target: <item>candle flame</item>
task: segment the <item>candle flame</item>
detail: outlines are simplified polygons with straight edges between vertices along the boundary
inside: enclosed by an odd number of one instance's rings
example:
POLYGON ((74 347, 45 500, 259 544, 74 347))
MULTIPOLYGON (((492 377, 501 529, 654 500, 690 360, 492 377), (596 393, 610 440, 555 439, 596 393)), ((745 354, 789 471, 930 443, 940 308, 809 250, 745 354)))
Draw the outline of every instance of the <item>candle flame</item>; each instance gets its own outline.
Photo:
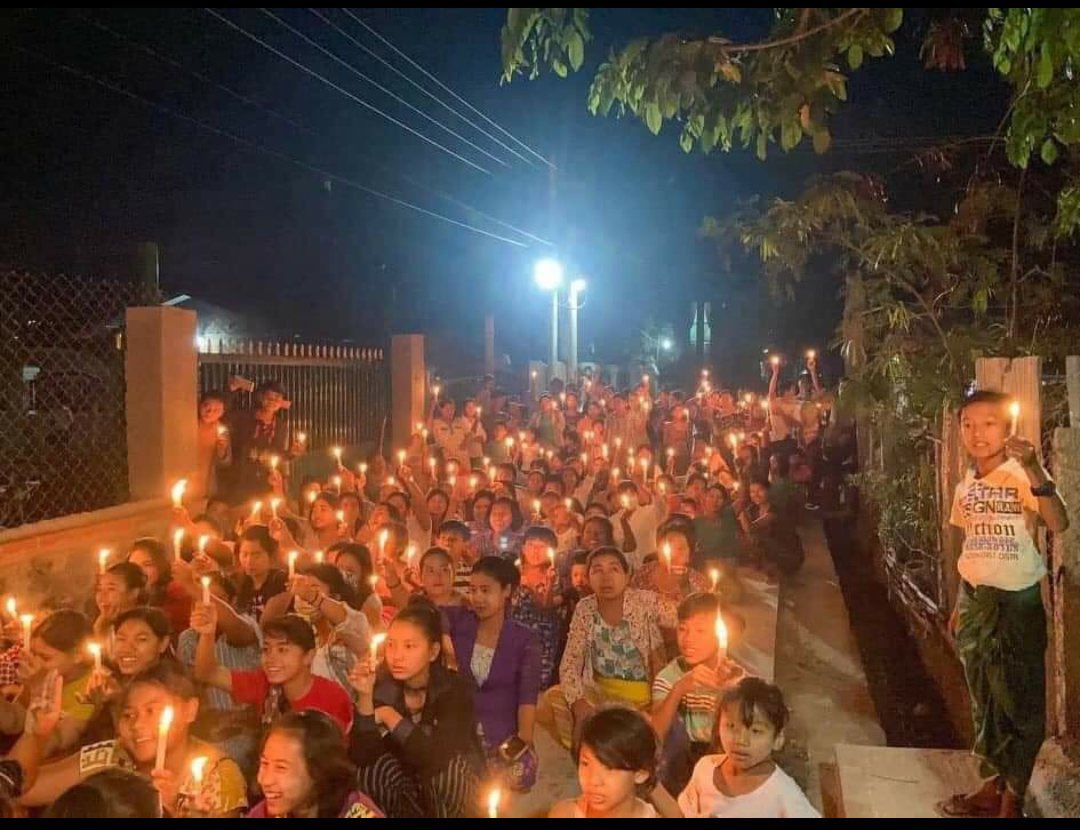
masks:
POLYGON ((498 810, 501 799, 501 790, 497 788, 491 791, 488 796, 488 818, 498 818, 498 810))
POLYGON ((205 756, 201 756, 192 760, 191 765, 191 775, 194 783, 201 784, 204 776, 204 771, 209 759, 205 756))
POLYGON ((715 632, 719 647, 722 651, 726 651, 728 644, 728 634, 726 626, 723 620, 722 615, 718 614, 716 619, 715 628, 715 632))
POLYGON ((169 705, 164 707, 161 713, 159 723, 159 731, 166 734, 171 727, 174 718, 174 711, 173 706, 169 705))
POLYGON ((181 506, 186 488, 187 484, 187 479, 181 479, 175 483, 171 489, 171 496, 174 506, 177 507, 181 506))

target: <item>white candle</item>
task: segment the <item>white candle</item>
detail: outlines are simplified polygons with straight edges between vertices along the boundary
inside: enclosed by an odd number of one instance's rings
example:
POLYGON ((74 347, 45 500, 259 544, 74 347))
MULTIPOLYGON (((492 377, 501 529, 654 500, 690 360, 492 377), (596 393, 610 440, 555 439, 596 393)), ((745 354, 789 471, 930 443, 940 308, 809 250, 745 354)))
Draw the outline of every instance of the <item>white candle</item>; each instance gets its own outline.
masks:
POLYGON ((23 628, 23 650, 29 655, 34 614, 24 614, 19 617, 23 628))
POLYGON ((165 770, 165 760, 168 734, 174 717, 174 711, 172 706, 166 706, 162 711, 159 721, 158 732, 158 738, 156 752, 155 769, 161 770, 165 770))
POLYGON ((99 568, 99 572, 103 574, 107 570, 110 553, 109 549, 104 548, 99 550, 98 556, 99 568))
POLYGON ((472 491, 476 491, 478 484, 478 477, 475 475, 471 475, 469 479, 469 484, 472 491))
POLYGON ((307 437, 306 433, 302 432, 297 432, 297 444, 303 445, 306 443, 307 437))
POLYGON ((335 475, 331 479, 337 495, 340 495, 342 490, 342 477, 335 475))
POLYGON ((184 494, 187 483, 186 479, 181 479, 175 483, 171 490, 172 503, 174 508, 178 508, 182 507, 184 494))
POLYGON ((250 518, 253 522, 258 520, 261 515, 262 505, 262 501, 255 501, 253 504, 250 518))
POLYGON ((102 649, 99 643, 91 641, 87 646, 88 650, 94 658, 94 670, 100 672, 102 669, 102 649))
POLYGON ((397 455, 398 455, 399 466, 404 466, 407 456, 406 450, 399 450, 397 455))
POLYGON ((365 475, 368 468, 367 462, 361 462, 358 467, 358 469, 361 475, 365 475))
POLYGON ((211 602, 211 596, 210 592, 211 578, 205 574, 200 580, 202 588, 202 603, 208 606, 211 602))
POLYGON ((7 614, 11 619, 15 619, 17 615, 17 606, 15 598, 12 596, 6 600, 5 606, 7 614))
POLYGON ((721 614, 718 613, 715 625, 715 632, 718 643, 718 656, 720 660, 726 660, 728 644, 728 633, 721 614))
POLYGON ((663 546, 663 553, 666 563, 667 569, 671 572, 672 562, 672 548, 670 543, 666 542, 663 546))
POLYGON ((386 638, 386 633, 380 633, 375 635, 371 638, 370 647, 370 655, 373 670, 378 660, 378 652, 379 648, 386 638))
POLYGON ((192 781, 196 788, 201 788, 204 776, 205 768, 209 760, 207 756, 200 756, 192 760, 190 768, 192 781))
POLYGON ((277 512, 278 508, 281 503, 281 499, 277 498, 272 498, 270 502, 272 517, 275 521, 278 517, 277 512))
POLYGON ((1011 422, 1011 434, 1016 436, 1018 427, 1019 420, 1021 409, 1020 401, 1013 401, 1010 405, 1009 410, 1011 422))
POLYGON ((323 550, 316 550, 314 553, 314 558, 317 564, 323 564, 325 556, 323 550))
POLYGON ((773 367, 776 367, 780 365, 781 359, 779 355, 774 355, 770 358, 770 362, 773 367))
POLYGON ((556 559, 556 552, 554 548, 549 546, 547 550, 547 554, 550 562, 551 567, 554 568, 556 559))
POLYGON ((501 798, 501 789, 495 788, 488 794, 488 818, 498 818, 498 809, 501 798))
POLYGON ((288 574, 290 579, 295 576, 296 567, 296 563, 299 555, 298 551, 293 550, 288 553, 288 574))
POLYGON ((389 535, 389 530, 385 528, 379 531, 378 540, 380 559, 385 556, 386 543, 387 543, 389 535))
POLYGON ((342 462, 343 449, 339 447, 333 447, 332 452, 336 460, 337 465, 340 469, 342 462))
POLYGON ((407 565, 412 569, 415 565, 415 560, 417 549, 415 544, 409 544, 406 549, 406 557, 407 565))
POLYGON ((729 442, 733 450, 738 450, 739 438, 735 433, 731 433, 729 437, 729 442))
POLYGON ((185 532, 182 528, 175 530, 173 537, 173 542, 174 560, 180 560, 181 558, 182 543, 185 532))
POLYGON ((710 576, 712 587, 712 591, 714 592, 717 590, 720 574, 719 570, 715 568, 710 570, 710 576))
POLYGON ((539 518, 541 513, 541 508, 542 506, 540 500, 534 499, 533 503, 533 507, 534 515, 539 518))
POLYGON ((816 359, 816 351, 812 349, 807 351, 806 356, 807 359, 812 361, 816 359))
POLYGON ((210 539, 209 535, 200 535, 198 542, 198 554, 201 556, 206 554, 206 550, 208 543, 210 539))

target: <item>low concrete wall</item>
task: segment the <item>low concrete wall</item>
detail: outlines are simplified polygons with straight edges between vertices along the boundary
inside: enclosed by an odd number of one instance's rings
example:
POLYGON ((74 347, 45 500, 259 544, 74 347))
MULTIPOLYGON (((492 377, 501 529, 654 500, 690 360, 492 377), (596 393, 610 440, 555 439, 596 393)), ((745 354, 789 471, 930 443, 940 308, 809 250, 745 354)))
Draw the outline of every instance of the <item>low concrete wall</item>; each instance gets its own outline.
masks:
POLYGON ((137 537, 149 535, 165 538, 171 518, 170 502, 166 498, 131 503, 88 513, 83 513, 32 524, 0 532, 0 595, 15 595, 20 607, 32 610, 42 607, 80 607, 92 595, 95 575, 98 565, 97 552, 104 546, 119 554, 137 537))

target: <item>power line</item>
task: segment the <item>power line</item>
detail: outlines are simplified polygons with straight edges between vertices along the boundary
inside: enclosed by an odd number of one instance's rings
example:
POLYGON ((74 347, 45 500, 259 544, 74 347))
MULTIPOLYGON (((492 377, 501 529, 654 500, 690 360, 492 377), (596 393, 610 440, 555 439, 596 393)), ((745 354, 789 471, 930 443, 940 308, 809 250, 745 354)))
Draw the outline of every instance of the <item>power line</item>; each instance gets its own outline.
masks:
MULTIPOLYGON (((300 122, 263 105, 210 78, 187 68, 178 62, 158 53, 147 45, 128 37, 93 19, 80 16, 83 21, 107 32, 118 39, 131 45, 162 60, 166 63, 212 85, 234 98, 277 117, 308 135, 319 135, 319 133, 300 122)), ((406 174, 398 172, 378 162, 374 162, 375 166, 384 171, 400 178, 417 188, 458 207, 472 212, 496 225, 507 229, 543 245, 552 247, 553 243, 528 231, 500 219, 470 204, 457 199, 437 188, 432 188, 406 174)))
POLYGON ((480 172, 491 175, 490 171, 430 138, 343 88, 301 63, 300 63, 212 9, 207 7, 204 10, 228 26, 274 54, 280 57, 305 73, 317 79, 364 107, 372 111, 438 149, 480 172))
POLYGON ((555 165, 495 122, 443 83, 419 64, 395 46, 386 38, 347 8, 342 8, 342 11, 366 29, 374 36, 425 76, 431 80, 465 106, 537 158, 544 164, 553 169, 555 165))
POLYGON ((76 15, 83 21, 109 34, 132 47, 152 56, 163 62, 188 74, 209 85, 214 87, 233 98, 245 104, 259 109, 277 118, 306 133, 312 132, 308 128, 287 116, 248 97, 196 71, 165 55, 158 52, 144 43, 121 33, 105 24, 90 17, 76 15))
POLYGON ((522 248, 528 247, 524 243, 483 230, 366 186, 348 178, 325 170, 292 157, 280 151, 262 145, 146 98, 123 87, 74 67, 58 62, 38 53, 16 45, 15 50, 36 58, 64 72, 141 103, 157 111, 191 124, 221 137, 227 138, 240 145, 272 157, 379 198, 478 234, 522 248))
POLYGON ((359 41, 328 18, 313 8, 307 8, 309 12, 331 27, 351 43, 373 58, 414 87, 486 137, 530 166, 535 167, 533 162, 516 150, 452 107, 433 93, 411 78, 373 50, 359 41))
POLYGON ((396 101, 434 124, 456 138, 502 166, 509 167, 507 163, 445 125, 433 117, 419 109, 384 86, 366 75, 338 56, 328 50, 265 8, 260 8, 260 11, 297 36, 366 82, 372 85, 396 101))

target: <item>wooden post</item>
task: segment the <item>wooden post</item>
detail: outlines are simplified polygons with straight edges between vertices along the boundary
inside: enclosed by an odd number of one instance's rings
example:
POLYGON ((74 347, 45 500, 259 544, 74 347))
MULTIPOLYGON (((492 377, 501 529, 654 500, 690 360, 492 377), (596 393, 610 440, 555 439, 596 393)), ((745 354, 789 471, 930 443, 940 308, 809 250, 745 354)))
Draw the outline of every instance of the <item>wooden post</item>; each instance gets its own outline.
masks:
POLYGON ((953 497, 957 486, 964 476, 967 465, 967 461, 960 437, 956 411, 946 406, 943 412, 939 475, 939 511, 941 520, 940 535, 942 592, 940 609, 945 614, 951 613, 959 586, 959 575, 957 567, 960 551, 954 542, 955 538, 950 521, 953 497))
POLYGON ((1066 377, 1070 424, 1071 428, 1080 428, 1080 356, 1067 356, 1066 361, 1066 377))

